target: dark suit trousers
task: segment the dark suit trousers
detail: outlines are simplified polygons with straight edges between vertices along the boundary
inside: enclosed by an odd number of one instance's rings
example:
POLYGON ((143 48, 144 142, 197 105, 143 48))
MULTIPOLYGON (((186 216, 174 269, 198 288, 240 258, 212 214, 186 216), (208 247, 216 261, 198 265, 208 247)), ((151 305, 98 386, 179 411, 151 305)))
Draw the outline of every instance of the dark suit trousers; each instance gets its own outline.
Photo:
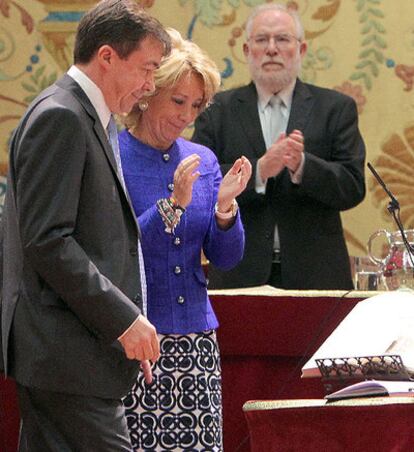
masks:
POLYGON ((128 452, 132 451, 124 411, 122 400, 104 399, 53 392, 17 385, 17 389, 22 421, 19 446, 19 452, 113 452, 117 451, 128 452))

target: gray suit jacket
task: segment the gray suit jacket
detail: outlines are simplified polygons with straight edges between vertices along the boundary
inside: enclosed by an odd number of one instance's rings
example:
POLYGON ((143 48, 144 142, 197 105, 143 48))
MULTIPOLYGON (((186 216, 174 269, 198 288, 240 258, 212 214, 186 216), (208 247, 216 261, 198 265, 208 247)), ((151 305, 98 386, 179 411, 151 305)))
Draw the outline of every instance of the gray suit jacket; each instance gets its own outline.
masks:
POLYGON ((96 112, 83 91, 71 77, 66 76, 42 93, 31 105, 16 130, 11 142, 8 183, 2 228, 3 251, 2 310, 1 327, 5 370, 21 384, 49 390, 101 397, 119 398, 129 390, 138 372, 138 363, 127 359, 117 339, 140 313, 141 297, 137 244, 139 231, 132 208, 118 178, 114 156, 96 112))
POLYGON ((353 289, 348 254, 345 243, 339 211, 348 209, 361 202, 365 194, 364 171, 365 147, 358 128, 358 116, 354 99, 337 92, 296 81, 287 132, 298 129, 304 134, 306 161, 301 185, 294 185, 286 168, 277 177, 269 180, 265 196, 255 191, 255 174, 257 161, 266 150, 257 107, 257 92, 254 84, 219 93, 210 107, 196 119, 193 141, 206 145, 216 153, 224 174, 238 157, 244 155, 253 163, 253 175, 247 188, 238 199, 246 235, 246 246, 242 262, 228 273, 214 268, 209 269, 210 288, 244 287, 266 284, 271 270, 274 230, 277 222, 280 239, 283 287, 289 289, 353 289))

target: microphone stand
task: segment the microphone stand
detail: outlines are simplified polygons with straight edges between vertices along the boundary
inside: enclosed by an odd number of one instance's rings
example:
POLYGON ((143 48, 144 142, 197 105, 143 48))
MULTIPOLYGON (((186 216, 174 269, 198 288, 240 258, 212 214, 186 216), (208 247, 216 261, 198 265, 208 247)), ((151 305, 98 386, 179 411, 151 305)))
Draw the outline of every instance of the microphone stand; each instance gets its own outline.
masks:
POLYGON ((388 205, 387 209, 392 216, 401 234, 402 239, 406 249, 407 249, 409 258, 411 262, 413 271, 414 274, 414 260, 413 256, 414 252, 414 248, 409 242, 406 236, 405 232, 400 216, 400 205, 398 201, 387 187, 385 183, 371 164, 368 161, 367 165, 370 170, 379 183, 390 198, 391 200, 388 205))

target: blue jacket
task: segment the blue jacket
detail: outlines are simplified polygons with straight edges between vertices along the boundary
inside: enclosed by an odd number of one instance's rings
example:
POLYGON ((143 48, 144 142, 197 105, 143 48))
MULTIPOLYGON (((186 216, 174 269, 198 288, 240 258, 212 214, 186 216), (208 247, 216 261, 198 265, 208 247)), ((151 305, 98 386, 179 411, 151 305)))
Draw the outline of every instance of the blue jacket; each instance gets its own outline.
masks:
POLYGON ((145 263, 148 299, 148 317, 160 333, 166 334, 171 333, 183 334, 199 332, 217 328, 218 322, 208 297, 206 281, 201 264, 201 249, 214 265, 224 270, 230 269, 242 259, 244 247, 244 230, 238 213, 234 226, 225 231, 219 229, 215 219, 214 208, 220 183, 222 178, 217 158, 208 148, 180 138, 165 152, 149 147, 135 138, 126 130, 119 134, 123 174, 142 233, 142 245, 145 263), (199 169, 201 174, 193 188, 192 201, 181 218, 180 223, 173 234, 166 233, 164 224, 156 207, 156 200, 170 196, 173 189, 173 175, 180 161, 195 152, 202 157, 199 169))

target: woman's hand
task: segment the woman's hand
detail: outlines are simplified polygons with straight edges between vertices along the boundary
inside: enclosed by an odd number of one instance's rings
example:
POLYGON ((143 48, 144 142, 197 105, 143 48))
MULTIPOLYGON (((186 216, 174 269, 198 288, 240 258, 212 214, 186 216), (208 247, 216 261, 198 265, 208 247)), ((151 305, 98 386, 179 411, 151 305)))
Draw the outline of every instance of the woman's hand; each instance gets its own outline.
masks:
POLYGON ((243 156, 236 160, 231 169, 227 173, 222 180, 218 194, 217 203, 219 212, 225 212, 229 211, 234 200, 245 188, 251 176, 252 168, 250 161, 245 157, 243 156))
POLYGON ((202 158, 196 154, 192 154, 181 161, 174 173, 174 189, 172 195, 180 207, 186 208, 191 203, 193 185, 200 175, 199 171, 196 171, 202 158))

